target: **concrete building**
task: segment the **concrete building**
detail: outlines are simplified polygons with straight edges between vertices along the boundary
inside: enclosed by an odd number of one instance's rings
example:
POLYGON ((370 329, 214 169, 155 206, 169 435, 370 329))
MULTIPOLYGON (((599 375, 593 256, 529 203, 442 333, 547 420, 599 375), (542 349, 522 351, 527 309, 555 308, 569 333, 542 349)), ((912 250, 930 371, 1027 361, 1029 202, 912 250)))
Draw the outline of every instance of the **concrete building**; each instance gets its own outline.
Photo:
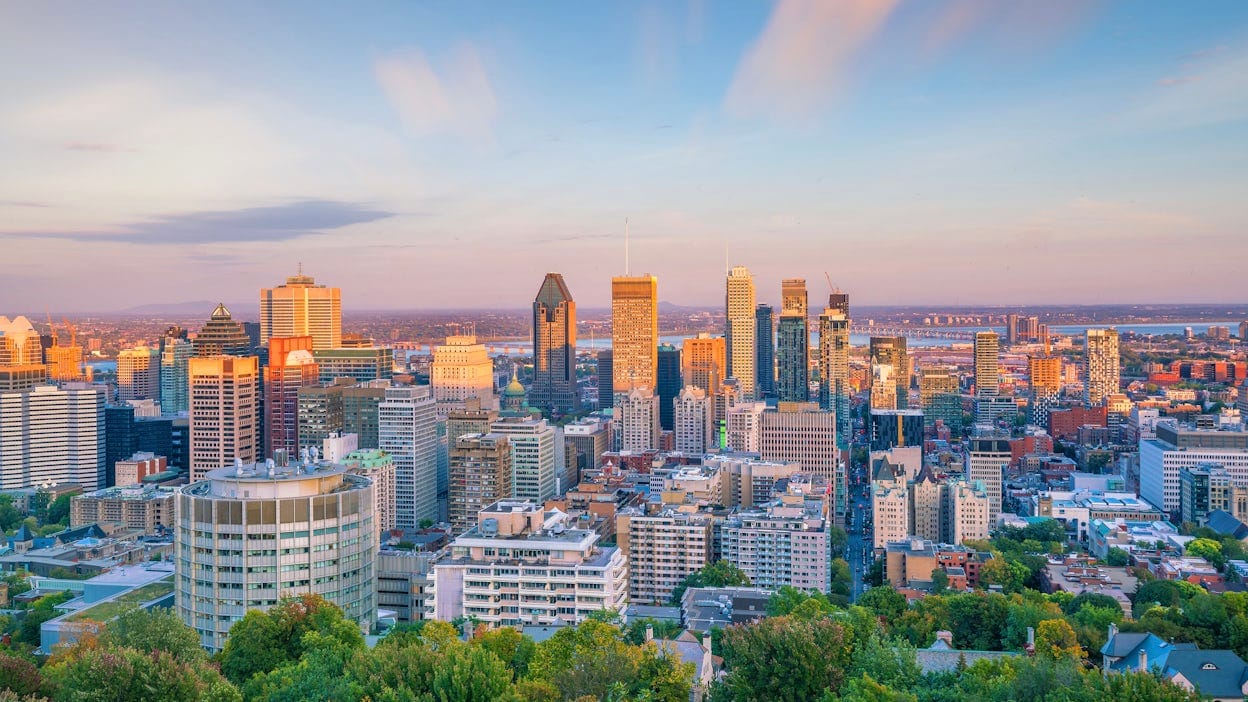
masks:
POLYGON ((375 494, 371 480, 351 474, 345 466, 331 464, 294 466, 276 469, 262 463, 211 470, 199 481, 181 489, 175 501, 176 610, 183 622, 197 631, 202 645, 211 652, 222 649, 231 626, 252 609, 265 610, 276 605, 282 597, 315 593, 338 606, 346 618, 367 631, 377 618, 374 562, 376 554, 375 494))
POLYGON ((430 552, 383 549, 379 553, 375 564, 378 614, 380 619, 388 615, 397 623, 410 623, 434 620, 435 611, 435 581, 434 566, 436 555, 430 552))
MULTIPOLYGON (((312 349, 312 356, 319 369, 319 383, 328 385, 340 378, 351 378, 361 384, 377 380, 389 381, 393 378, 394 362, 394 351, 392 347, 374 345, 371 340, 357 340, 362 344, 326 349, 312 349)), ((343 344, 353 343, 353 340, 344 339, 343 344)))
POLYGON ((784 279, 782 283, 782 307, 778 323, 776 352, 777 378, 777 397, 781 401, 805 402, 809 400, 809 362, 810 358, 809 339, 808 302, 805 279, 784 279))
POLYGON ((260 344, 267 344, 272 337, 312 336, 314 349, 327 349, 338 348, 341 344, 341 289, 316 284, 313 277, 303 275, 301 270, 296 276, 289 277, 284 284, 274 288, 265 288, 260 291, 260 344))
POLYGON ((924 415, 922 410, 914 409, 871 409, 869 417, 870 421, 869 432, 871 451, 880 451, 900 447, 922 447, 924 439, 924 415))
POLYGON ((1000 384, 999 355, 999 337, 995 331, 980 331, 975 334, 974 351, 975 378, 975 397, 995 396, 999 394, 1000 384))
POLYGON ((456 438, 450 449, 449 463, 450 479, 448 502, 449 517, 454 535, 462 534, 475 526, 478 521, 478 513, 496 502, 510 498, 513 492, 512 483, 512 449, 507 437, 496 433, 462 434, 456 438))
POLYGON ((621 451, 638 452, 659 448, 660 421, 659 416, 659 398, 648 387, 634 387, 618 401, 615 411, 616 421, 621 437, 621 451))
POLYGON ((379 534, 385 534, 397 528, 397 481, 395 464, 391 456, 384 451, 377 449, 351 450, 340 459, 328 459, 334 463, 340 463, 353 474, 368 478, 373 484, 376 500, 374 514, 379 534))
POLYGON ((71 383, 62 386, 40 385, 21 391, 0 393, 0 489, 6 490, 77 482, 86 491, 106 486, 105 445, 104 390, 99 386, 71 383))
POLYGON ((1120 389, 1120 369, 1119 336, 1117 329, 1089 329, 1085 331, 1084 376, 1085 380, 1084 395, 1085 403, 1091 407, 1103 404, 1107 396, 1118 393, 1120 389))
POLYGON ((819 408, 835 413, 837 444, 840 449, 847 449, 852 435, 849 405, 850 387, 849 383, 850 327, 848 308, 848 297, 845 293, 835 292, 829 295, 829 304, 819 317, 819 365, 820 371, 819 408))
POLYGON ((950 543, 961 544, 968 540, 986 540, 995 526, 999 511, 993 512, 991 494, 983 481, 954 480, 949 483, 946 489, 948 503, 946 509, 950 515, 949 528, 950 543))
POLYGON ((450 558, 436 562, 436 619, 447 621, 468 616, 490 627, 538 625, 574 625, 603 610, 626 611, 628 604, 628 568, 621 549, 600 546, 597 531, 574 528, 567 515, 557 510, 546 512, 540 505, 522 501, 503 500, 484 508, 476 525, 453 541, 450 558))
POLYGON ((682 370, 685 383, 703 390, 712 396, 719 392, 727 373, 726 344, 724 337, 714 337, 706 333, 701 333, 694 337, 684 339, 682 345, 682 370))
POLYGON ((680 452, 694 455, 706 453, 715 444, 712 403, 705 391, 690 385, 682 390, 675 404, 675 449, 680 452))
POLYGON ((1008 437, 973 437, 970 441, 969 449, 966 455, 964 475, 971 484, 982 483, 989 497, 989 524, 995 524, 997 517, 1001 512, 1002 502, 1002 487, 1006 470, 1013 459, 1008 437))
POLYGON ((432 392, 429 386, 399 386, 385 389, 385 397, 379 406, 379 448, 388 453, 394 461, 396 481, 396 528, 415 529, 422 520, 438 521, 437 483, 438 447, 436 410, 432 392))
POLYGON ((1062 523, 1073 537, 1080 541, 1087 541, 1092 520, 1115 521, 1121 519, 1125 521, 1157 521, 1165 518, 1161 511, 1130 492, 1070 491, 1053 490, 1039 493, 1031 497, 1027 506, 1034 516, 1051 517, 1062 523))
POLYGON ((121 350, 117 357, 117 375, 118 399, 123 402, 131 400, 160 399, 160 374, 161 364, 159 349, 143 346, 133 348, 121 350))
POLYGON ((616 527, 617 541, 628 562, 628 598, 631 603, 659 605, 669 603, 677 585, 687 576, 711 562, 713 554, 713 521, 710 515, 670 508, 655 514, 645 514, 634 508, 628 508, 617 514, 616 527))
POLYGON ((1030 395, 1029 404, 1032 425, 1047 427, 1049 422, 1049 414, 1056 406, 1062 390, 1061 369, 1061 357, 1043 356, 1045 357, 1029 357, 1028 362, 1028 375, 1030 395))
POLYGON ((140 484, 146 477, 163 473, 168 470, 168 459, 164 456, 158 456, 150 452, 136 452, 128 460, 118 461, 114 464, 115 485, 124 487, 140 484))
POLYGON ((907 539, 913 532, 911 516, 911 504, 905 475, 897 472, 889 461, 885 460, 879 463, 876 473, 872 476, 871 493, 873 528, 873 547, 882 550, 890 543, 907 539))
POLYGON ((1221 465, 1228 473, 1234 485, 1248 486, 1248 431, 1198 429, 1180 426, 1173 421, 1161 421, 1156 426, 1156 439, 1141 439, 1139 444, 1140 496, 1169 514, 1176 515, 1181 511, 1180 472, 1181 468, 1194 468, 1211 463, 1221 465))
MULTIPOLYGON (((612 279, 612 389, 614 393, 625 393, 637 387, 655 388, 657 378, 658 314, 658 280, 653 275, 616 277, 612 279)), ((605 401, 604 406, 613 404, 605 401)))
POLYGON ((258 392, 259 370, 257 357, 211 356, 198 356, 189 360, 190 430, 190 480, 199 481, 211 470, 234 464, 236 459, 253 464, 258 459, 260 423, 258 412, 259 396, 258 392))
POLYGON ((541 410, 547 415, 577 412, 580 406, 580 394, 577 386, 576 367, 576 304, 560 273, 547 273, 533 303, 534 379, 529 398, 530 405, 541 410))
POLYGON ((762 422, 763 414, 768 410, 765 402, 744 402, 735 405, 727 412, 726 427, 726 448, 735 452, 750 453, 760 453, 762 444, 762 422))
POLYGON ((569 487, 579 482, 582 471, 601 468, 603 461, 603 454, 610 449, 610 425, 605 419, 594 417, 587 417, 565 425, 563 429, 566 473, 568 478, 575 478, 564 482, 564 487, 569 487))
POLYGON ((1221 510, 1242 521, 1248 518, 1248 485, 1234 483, 1230 474, 1223 466, 1216 464, 1208 464, 1195 467, 1180 468, 1180 523, 1206 525, 1210 513, 1221 510))
POLYGON ((506 436, 511 446, 512 488, 511 498, 541 503, 559 493, 556 453, 559 449, 555 430, 545 420, 521 417, 501 417, 490 426, 490 432, 506 436))
POLYGON ((338 378, 335 382, 323 387, 300 387, 297 396, 297 433, 300 449, 320 447, 325 439, 333 434, 357 434, 359 448, 379 448, 380 405, 385 399, 386 388, 390 386, 389 381, 377 380, 359 384, 349 378, 338 378))
POLYGON ((781 494, 764 509, 738 513, 726 518, 719 529, 722 558, 746 573, 754 586, 772 589, 788 586, 804 591, 827 592, 831 586, 831 568, 832 554, 828 531, 830 525, 824 492, 817 488, 808 492, 802 491, 811 483, 793 483, 792 490, 781 494))
POLYGON ((274 457, 277 450, 284 450, 287 456, 297 455, 300 448, 298 436, 298 404, 299 392, 302 388, 317 386, 319 382, 319 370, 311 354, 313 341, 311 336, 291 337, 270 336, 269 341, 269 351, 268 362, 263 371, 264 457, 274 457))
POLYGON ((754 316, 756 304, 754 282, 748 269, 743 266, 735 266, 728 273, 726 281, 726 325, 727 377, 737 378, 743 399, 751 400, 755 398, 755 321, 754 316))
POLYGON ((933 427, 938 419, 953 432, 960 433, 962 424, 962 406, 959 379, 956 367, 943 365, 919 367, 919 390, 920 406, 923 412, 925 427, 933 427))
POLYGON ((430 378, 439 419, 445 419, 452 410, 464 409, 467 398, 479 398, 482 407, 491 408, 496 407, 493 364, 484 345, 477 342, 476 337, 471 335, 447 336, 446 343, 434 347, 430 371, 430 378))
POLYGON ((730 508, 760 508, 772 501, 779 481, 793 478, 804 472, 798 463, 765 461, 745 455, 718 454, 705 457, 703 467, 714 471, 720 483, 718 497, 715 503, 730 508))
POLYGON ((70 506, 70 528, 101 522, 114 522, 126 528, 153 535, 159 528, 171 528, 174 522, 174 491, 152 486, 131 485, 127 487, 112 487, 72 496, 70 506))
POLYGON ((775 411, 769 410, 763 413, 760 440, 760 457, 766 461, 792 462, 801 465, 803 472, 826 479, 832 486, 832 508, 838 523, 842 523, 847 513, 848 482, 844 462, 838 459, 835 416, 833 412, 821 410, 813 403, 781 403, 775 411))

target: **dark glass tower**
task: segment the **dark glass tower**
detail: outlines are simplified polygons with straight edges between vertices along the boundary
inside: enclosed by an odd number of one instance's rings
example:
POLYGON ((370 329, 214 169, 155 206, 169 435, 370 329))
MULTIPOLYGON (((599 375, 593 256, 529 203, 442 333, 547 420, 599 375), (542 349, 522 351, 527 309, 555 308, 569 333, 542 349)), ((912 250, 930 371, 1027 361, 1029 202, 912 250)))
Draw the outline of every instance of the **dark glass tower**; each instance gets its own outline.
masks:
POLYGON ((756 331, 755 337, 756 341, 755 354, 756 392, 760 398, 774 397, 776 393, 775 360, 775 344, 772 306, 767 304, 757 304, 755 313, 756 331))
POLYGON ((580 406, 576 375, 576 305, 561 274, 548 272, 539 290, 533 304, 534 380, 528 391, 528 405, 541 409, 547 416, 577 412, 580 406))
POLYGON ((660 408, 660 425, 663 430, 674 431, 674 402, 682 387, 681 378, 681 350, 669 344, 662 344, 658 347, 657 390, 660 408))
POLYGON ((598 405, 600 409, 614 407, 613 372, 613 350, 606 349, 598 352, 597 357, 598 399, 598 405))

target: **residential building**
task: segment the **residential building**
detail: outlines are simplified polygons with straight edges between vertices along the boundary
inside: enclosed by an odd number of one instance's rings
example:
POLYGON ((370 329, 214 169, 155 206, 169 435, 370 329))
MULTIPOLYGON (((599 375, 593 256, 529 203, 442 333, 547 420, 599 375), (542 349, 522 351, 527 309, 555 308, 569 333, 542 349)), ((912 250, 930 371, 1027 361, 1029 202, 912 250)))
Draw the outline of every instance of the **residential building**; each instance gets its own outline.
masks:
POLYGON ((948 502, 946 509, 950 516, 949 529, 950 543, 961 544, 968 540, 986 540, 995 526, 999 511, 993 512, 991 495, 983 481, 951 480, 946 489, 948 502))
POLYGON ((450 448, 449 464, 450 480, 448 501, 449 507, 449 517, 453 533, 457 535, 466 532, 478 523, 478 513, 495 503, 510 498, 512 494, 512 449, 507 437, 496 433, 471 433, 459 435, 455 438, 450 448))
POLYGON ((850 387, 849 383, 850 325, 848 310, 848 295, 834 291, 829 297, 829 305, 819 317, 819 365, 820 371, 819 408, 833 412, 836 424, 837 446, 842 449, 847 449, 852 435, 849 405, 850 387))
POLYGON ((174 523, 174 490, 150 486, 129 485, 125 487, 110 487, 73 496, 70 503, 70 527, 74 528, 101 522, 114 522, 125 528, 148 534, 172 527, 174 523))
POLYGON ((114 464, 115 485, 124 487, 136 485, 142 482, 146 477, 163 473, 168 470, 168 460, 166 456, 159 456, 150 452, 136 452, 128 460, 118 461, 114 464))
POLYGON ((612 389, 614 393, 625 393, 637 387, 655 388, 657 376, 658 316, 658 280, 653 275, 616 277, 612 279, 612 389))
POLYGON ((393 612, 395 620, 400 623, 410 623, 434 620, 435 611, 435 581, 434 566, 436 554, 422 551, 410 551, 383 548, 378 554, 375 564, 377 591, 377 605, 379 609, 393 612))
POLYGON ((194 354, 194 345, 184 337, 172 337, 167 335, 162 337, 160 357, 160 401, 162 413, 166 415, 178 415, 189 412, 189 360, 194 354))
POLYGON ((847 513, 848 482, 844 462, 838 459, 835 413, 818 409, 816 403, 781 403, 776 410, 768 410, 762 414, 760 438, 760 458, 766 461, 792 462, 801 465, 805 473, 822 477, 830 483, 833 497, 832 508, 838 523, 843 521, 847 513))
POLYGON ((259 395, 258 391, 259 373, 258 359, 253 356, 198 356, 189 360, 190 432, 190 478, 192 482, 200 480, 211 470, 234 464, 237 459, 252 464, 258 460, 260 423, 258 412, 259 395))
POLYGON ((1117 329, 1086 329, 1085 335, 1084 376, 1085 380, 1084 393, 1085 403, 1090 406, 1102 405, 1109 395, 1118 393, 1120 389, 1120 369, 1119 336, 1117 329))
POLYGON ((962 425, 962 406, 959 379, 956 367, 952 366, 921 366, 918 375, 920 406, 923 413, 925 427, 934 427, 938 419, 955 434, 960 434, 962 425))
POLYGON ((670 602, 676 587, 689 574, 699 570, 713 560, 713 520, 709 514, 669 508, 655 514, 645 514, 634 508, 628 508, 618 513, 616 524, 617 543, 627 559, 628 597, 631 604, 666 604, 670 602))
POLYGON ((728 273, 726 281, 726 325, 727 377, 737 378, 742 396, 747 400, 755 398, 755 321, 754 316, 756 304, 754 282, 748 269, 743 266, 734 266, 728 273))
POLYGON ((615 411, 618 428, 621 434, 621 451, 639 452, 658 448, 660 428, 659 411, 659 398, 647 387, 635 387, 622 397, 617 404, 615 411))
POLYGON ((390 455, 395 464, 396 528, 411 529, 418 527, 422 520, 437 521, 438 459, 437 419, 433 394, 430 386, 397 386, 384 389, 384 399, 379 406, 378 447, 390 455))
POLYGON ((989 498, 989 512, 988 519, 989 525, 995 525, 997 517, 1002 512, 1002 487, 1006 470, 1013 459, 1008 437, 987 436, 971 438, 966 456, 964 473, 969 483, 982 483, 989 498))
POLYGON ((597 417, 587 417, 565 425, 563 429, 566 471, 570 479, 563 482, 568 487, 579 483, 581 471, 600 468, 603 462, 603 454, 610 449, 610 429, 608 421, 597 417))
POLYGON ((983 397, 999 395, 1000 385, 999 354, 999 338, 996 332, 990 331, 980 331, 975 334, 974 350, 975 386, 976 397, 983 397))
POLYGON ((870 336, 869 356, 873 369, 880 369, 878 381, 874 374, 871 388, 872 406, 884 409, 908 409, 908 396, 910 384, 910 361, 905 337, 870 336), (878 405, 876 399, 877 395, 883 398, 892 398, 883 400, 878 405))
POLYGON ((826 497, 819 488, 805 492, 801 489, 812 487, 811 483, 792 483, 792 490, 781 494, 764 509, 740 512, 726 518, 719 529, 722 558, 743 571, 754 586, 772 589, 788 586, 803 591, 827 592, 831 586, 831 564, 833 556, 829 536, 829 515, 826 510, 826 497))
POLYGON ((765 402, 742 402, 728 410, 726 421, 726 448, 732 451, 757 454, 761 451, 762 441, 762 416, 768 410, 765 402))
POLYGON ((578 390, 576 372, 576 304, 561 274, 547 273, 533 303, 534 382, 530 389, 529 399, 530 405, 542 410, 547 416, 576 412, 580 406, 580 394, 578 390))
POLYGON ((755 357, 756 391, 760 397, 774 397, 776 393, 776 354, 773 306, 765 303, 758 303, 755 310, 755 357))
POLYGON ((131 400, 160 399, 160 376, 161 362, 159 349, 143 346, 121 350, 117 357, 117 373, 118 399, 123 402, 131 400))
POLYGON ((777 329, 776 361, 777 365, 777 397, 781 401, 806 402, 809 398, 809 367, 810 351, 809 347, 808 302, 805 279, 784 279, 782 283, 782 306, 777 329))
POLYGON ((680 452, 697 455, 706 453, 715 443, 712 404, 705 391, 691 385, 682 390, 675 404, 675 449, 680 452))
POLYGON ((879 462, 876 472, 872 477, 871 494, 873 529, 873 547, 882 550, 890 543, 907 539, 913 532, 911 502, 904 473, 899 473, 888 460, 879 462))
POLYGON ((1029 404, 1031 423, 1037 426, 1048 427, 1050 413, 1056 406, 1062 390, 1061 371, 1061 357, 1046 356, 1042 357, 1029 357, 1028 362, 1028 376, 1030 393, 1029 404))
POLYGON ((383 535, 397 528, 397 481, 395 464, 391 456, 384 451, 377 449, 351 450, 339 459, 329 458, 330 463, 340 463, 353 474, 365 477, 372 482, 376 499, 374 512, 376 525, 379 533, 383 535))
POLYGON ((298 274, 287 278, 285 284, 272 288, 265 288, 260 291, 260 330, 259 345, 267 344, 272 337, 312 336, 314 349, 331 349, 341 347, 341 289, 316 284, 313 277, 303 275, 301 269, 298 274))
POLYGON ((105 398, 103 387, 78 383, 67 383, 61 386, 38 385, 26 390, 0 393, 0 489, 6 490, 75 482, 87 491, 106 486, 105 455, 105 398))

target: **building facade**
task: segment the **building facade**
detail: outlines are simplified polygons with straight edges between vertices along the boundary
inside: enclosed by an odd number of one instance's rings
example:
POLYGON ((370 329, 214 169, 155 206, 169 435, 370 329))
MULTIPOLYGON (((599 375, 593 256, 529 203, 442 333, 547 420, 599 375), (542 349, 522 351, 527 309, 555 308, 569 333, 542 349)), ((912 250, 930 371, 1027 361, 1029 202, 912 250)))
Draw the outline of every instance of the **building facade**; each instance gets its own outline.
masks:
MULTIPOLYGON (((636 387, 654 388, 657 380, 658 316, 658 282, 655 276, 616 277, 612 279, 612 392, 625 393, 636 387)), ((603 406, 610 406, 613 402, 605 402, 603 406)))
POLYGON ((477 342, 476 337, 471 335, 447 336, 446 343, 435 347, 430 368, 430 378, 439 419, 445 419, 451 410, 462 409, 467 398, 478 398, 484 407, 495 407, 493 363, 484 345, 477 342))
POLYGON ((86 491, 106 487, 105 454, 105 398, 103 389, 97 386, 71 383, 61 386, 39 385, 26 390, 0 393, 0 489, 30 488, 63 483, 77 483, 86 491))
POLYGON ((454 535, 463 534, 478 524, 478 513, 495 503, 512 497, 512 449, 507 437, 496 433, 471 433, 457 436, 450 449, 449 464, 450 478, 448 502, 449 518, 454 535))
POLYGON ((436 408, 430 386, 398 386, 385 388, 384 399, 379 406, 378 447, 391 456, 395 464, 396 528, 415 529, 422 520, 438 521, 437 489, 438 444, 436 408))
POLYGON ((271 337, 312 336, 314 349, 331 349, 341 346, 341 292, 340 288, 317 285, 313 277, 303 275, 301 270, 296 276, 289 277, 284 284, 274 288, 265 288, 260 291, 260 344, 267 344, 271 337))
POLYGON ((248 464, 258 460, 260 423, 258 386, 259 369, 257 357, 212 356, 198 357, 189 360, 190 430, 190 480, 199 481, 211 470, 234 464, 236 459, 248 464))
POLYGON ((542 410, 546 415, 572 413, 580 409, 580 398, 576 374, 576 304, 561 274, 548 272, 533 303, 534 380, 529 392, 530 405, 542 410))
POLYGON ((1120 369, 1119 336, 1117 329, 1089 329, 1085 331, 1085 346, 1084 369, 1085 384, 1084 395, 1085 403, 1089 406, 1096 406, 1104 403, 1109 395, 1118 393, 1120 388, 1120 369))
POLYGON ((755 388, 755 323, 754 316, 756 304, 754 280, 745 266, 735 266, 728 273, 726 281, 726 327, 727 377, 737 378, 743 399, 753 399, 755 388))

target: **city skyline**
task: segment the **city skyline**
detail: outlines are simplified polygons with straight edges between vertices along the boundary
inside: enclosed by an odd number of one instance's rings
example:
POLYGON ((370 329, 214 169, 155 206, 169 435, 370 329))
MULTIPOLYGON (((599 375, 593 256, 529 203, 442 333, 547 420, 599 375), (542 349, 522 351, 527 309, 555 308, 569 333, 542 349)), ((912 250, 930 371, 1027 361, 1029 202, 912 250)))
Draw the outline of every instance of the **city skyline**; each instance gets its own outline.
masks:
POLYGON ((290 276, 300 261, 315 278, 349 291, 343 305, 349 310, 428 309, 449 298, 460 308, 523 307, 542 274, 561 270, 586 310, 609 305, 609 278, 624 273, 623 219, 631 219, 631 270, 658 276, 666 303, 714 307, 726 263, 750 267, 762 302, 776 302, 783 278, 821 279, 825 270, 862 305, 1234 302, 1237 288, 1198 283, 1236 276, 1245 245, 1240 152, 1248 111, 1248 6, 1227 2, 1197 13, 1161 3, 933 3, 784 1, 728 10, 708 4, 523 8, 377 6, 353 10, 291 11, 292 6, 228 4, 213 8, 9 6, 0 12, 0 155, 0 241, 11 264, 0 279, 0 296, 10 309, 112 313, 150 302, 153 276, 177 277, 177 287, 160 284, 165 301, 244 300, 290 276), (1141 280, 1179 240, 1192 249, 1222 252, 1141 280), (889 259, 891 276, 882 281, 874 264, 889 259))

